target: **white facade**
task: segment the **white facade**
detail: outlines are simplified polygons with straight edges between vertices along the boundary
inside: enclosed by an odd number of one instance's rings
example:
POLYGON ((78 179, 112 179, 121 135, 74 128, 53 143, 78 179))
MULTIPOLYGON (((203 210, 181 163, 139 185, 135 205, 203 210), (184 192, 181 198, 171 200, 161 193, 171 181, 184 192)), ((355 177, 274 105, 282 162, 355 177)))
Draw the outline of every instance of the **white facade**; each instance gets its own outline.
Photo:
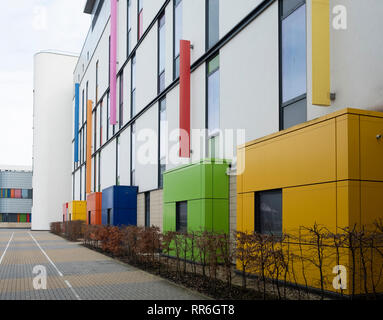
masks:
MULTIPOLYGON (((167 128, 170 135, 179 128, 179 79, 174 76, 174 56, 175 0, 143 0, 143 37, 138 41, 138 22, 137 1, 130 1, 130 16, 128 12, 128 0, 118 0, 118 37, 117 118, 120 122, 114 128, 107 124, 107 113, 109 82, 109 51, 110 19, 106 13, 110 8, 110 1, 105 1, 93 32, 100 37, 96 40, 91 30, 74 72, 74 82, 80 84, 80 101, 83 93, 93 102, 93 114, 97 123, 93 123, 92 152, 92 192, 99 191, 116 184, 118 173, 120 185, 131 185, 131 168, 135 167, 135 183, 139 188, 139 193, 160 191, 159 178, 159 138, 155 138, 151 151, 156 154, 154 163, 132 163, 132 145, 137 156, 145 141, 137 141, 141 131, 149 129, 159 135, 159 106, 162 99, 166 99, 167 128), (157 87, 158 81, 159 19, 164 13, 165 19, 165 90, 159 93, 157 87), (132 61, 134 52, 136 61, 136 115, 131 115, 132 61), (119 114, 119 78, 123 74, 123 120, 119 114), (136 131, 136 142, 132 144, 132 128, 134 123, 136 131), (98 64, 98 96, 96 101, 96 68, 98 64), (128 54, 128 29, 131 25, 130 49, 128 54), (119 154, 116 140, 119 136, 119 154)), ((234 130, 233 153, 223 157, 232 159, 235 155, 237 145, 279 131, 281 127, 281 105, 280 101, 281 71, 281 0, 219 0, 219 41, 209 51, 206 47, 207 24, 205 0, 182 0, 182 39, 190 40, 193 46, 191 53, 191 128, 205 130, 206 126, 207 112, 208 65, 211 58, 219 54, 219 130, 234 130), (244 130, 244 141, 235 141, 238 130, 244 130)), ((383 28, 383 22, 379 13, 383 12, 383 2, 379 0, 370 0, 368 5, 362 0, 330 0, 330 10, 337 5, 345 5, 348 13, 348 29, 340 31, 331 28, 331 92, 336 93, 336 98, 328 108, 312 105, 312 61, 311 10, 312 0, 308 0, 304 3, 306 43, 306 86, 304 94, 306 115, 304 121, 347 107, 383 111, 383 40, 379 33, 383 28)), ((86 161, 84 156, 79 163, 74 163, 72 158, 72 200, 85 200, 86 161)), ((197 160, 212 155, 202 147, 200 151, 198 137, 192 137, 192 158, 169 162, 165 169, 172 169, 183 163, 197 160)), ((81 101, 79 129, 86 132, 86 102, 82 113, 81 101)), ((168 152, 177 151, 177 135, 169 138, 168 152)), ((81 147, 83 155, 87 147, 84 142, 81 147)), ((94 14, 100 1, 96 1, 93 10, 94 14)), ((218 139, 225 140, 222 131, 218 139)), ((145 221, 140 215, 137 221, 145 221)), ((305 1, 296 0, 300 5, 305 1)))
POLYGON ((62 204, 71 200, 71 175, 72 147, 71 142, 72 132, 72 114, 71 105, 73 97, 73 70, 79 57, 69 55, 47 52, 41 52, 34 55, 34 103, 33 126, 33 187, 32 230, 49 230, 50 223, 62 220, 62 204))

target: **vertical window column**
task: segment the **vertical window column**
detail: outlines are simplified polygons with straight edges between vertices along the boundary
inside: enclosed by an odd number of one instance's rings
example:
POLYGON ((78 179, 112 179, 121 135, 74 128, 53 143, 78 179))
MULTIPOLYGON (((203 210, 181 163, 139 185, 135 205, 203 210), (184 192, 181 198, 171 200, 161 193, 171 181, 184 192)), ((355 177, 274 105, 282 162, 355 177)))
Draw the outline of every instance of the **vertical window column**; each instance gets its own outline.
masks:
POLYGON ((280 129, 286 129, 300 123, 307 121, 307 62, 306 19, 306 9, 305 0, 283 0, 280 4, 281 52, 281 63, 282 67, 281 82, 281 105, 280 116, 281 122, 280 129))
POLYGON ((134 56, 131 61, 131 118, 133 118, 135 116, 136 112, 136 56, 134 56))
POLYGON ((220 65, 219 54, 207 63, 207 119, 206 123, 208 131, 208 137, 209 139, 208 143, 210 151, 208 156, 215 157, 216 145, 218 138, 220 127, 220 68, 219 70, 220 65))
POLYGON ((138 0, 138 40, 142 37, 143 33, 143 0, 138 0))
POLYGON ((165 48, 166 43, 165 42, 165 14, 164 14, 159 18, 158 27, 158 93, 161 93, 165 88, 165 54, 166 46, 165 48))
POLYGON ((159 158, 159 188, 163 188, 163 175, 166 170, 166 165, 167 143, 167 133, 166 135, 167 121, 166 100, 164 97, 159 103, 159 158))
POLYGON ((136 168, 136 126, 134 122, 131 127, 131 186, 135 186, 136 182, 135 176, 136 168))
POLYGON ((123 71, 120 75, 119 82, 119 128, 122 128, 124 124, 123 104, 124 94, 124 89, 123 91, 124 85, 123 77, 124 77, 123 71))
POLYGON ((207 24, 206 22, 207 29, 206 36, 207 34, 206 44, 207 50, 213 47, 219 40, 219 0, 206 0, 206 10, 207 24))
POLYGON ((132 20, 131 13, 132 9, 131 8, 131 4, 132 0, 127 0, 127 56, 129 56, 132 48, 131 45, 131 40, 132 24, 132 20))
POLYGON ((180 42, 182 39, 182 11, 183 9, 182 0, 174 0, 174 34, 173 45, 174 51, 173 74, 173 78, 176 79, 179 77, 180 71, 180 42))
POLYGON ((146 193, 145 194, 145 226, 146 228, 150 228, 151 224, 150 219, 150 193, 148 192, 146 193))

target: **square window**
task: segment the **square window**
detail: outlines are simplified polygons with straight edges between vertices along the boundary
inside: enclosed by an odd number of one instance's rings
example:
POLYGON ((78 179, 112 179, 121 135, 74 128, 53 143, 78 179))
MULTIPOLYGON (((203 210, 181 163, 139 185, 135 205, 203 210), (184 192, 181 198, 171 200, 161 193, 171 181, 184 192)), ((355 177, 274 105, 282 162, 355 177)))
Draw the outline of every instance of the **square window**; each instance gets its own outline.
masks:
POLYGON ((187 232, 187 203, 186 201, 184 202, 178 202, 176 205, 176 232, 185 233, 187 232))
POLYGON ((273 191, 257 192, 255 195, 255 232, 263 234, 274 235, 278 236, 282 235, 282 190, 271 190, 273 191))

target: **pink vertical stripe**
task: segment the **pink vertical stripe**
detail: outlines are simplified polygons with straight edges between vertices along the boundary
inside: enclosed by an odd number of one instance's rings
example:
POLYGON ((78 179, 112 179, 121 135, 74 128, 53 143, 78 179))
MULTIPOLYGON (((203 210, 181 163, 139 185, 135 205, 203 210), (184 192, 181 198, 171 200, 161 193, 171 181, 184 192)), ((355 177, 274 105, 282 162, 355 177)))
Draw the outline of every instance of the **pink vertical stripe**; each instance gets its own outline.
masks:
POLYGON ((117 80, 116 76, 117 72, 117 0, 111 0, 111 37, 110 60, 110 117, 111 125, 116 125, 116 95, 117 91, 116 89, 117 83, 116 85, 117 80))

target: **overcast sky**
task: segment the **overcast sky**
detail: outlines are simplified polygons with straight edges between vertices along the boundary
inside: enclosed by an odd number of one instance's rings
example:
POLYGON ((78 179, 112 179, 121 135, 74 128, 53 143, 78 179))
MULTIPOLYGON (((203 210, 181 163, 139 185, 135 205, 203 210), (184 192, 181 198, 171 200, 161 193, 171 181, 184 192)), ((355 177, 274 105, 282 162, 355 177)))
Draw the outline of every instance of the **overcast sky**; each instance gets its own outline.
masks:
POLYGON ((33 57, 36 52, 47 50, 61 51, 75 53, 80 53, 84 41, 90 25, 90 16, 83 13, 83 9, 85 5, 85 0, 3 0, 0 12, 0 31, 2 42, 0 53, 0 165, 32 165, 33 122, 32 118, 33 110, 33 57))

